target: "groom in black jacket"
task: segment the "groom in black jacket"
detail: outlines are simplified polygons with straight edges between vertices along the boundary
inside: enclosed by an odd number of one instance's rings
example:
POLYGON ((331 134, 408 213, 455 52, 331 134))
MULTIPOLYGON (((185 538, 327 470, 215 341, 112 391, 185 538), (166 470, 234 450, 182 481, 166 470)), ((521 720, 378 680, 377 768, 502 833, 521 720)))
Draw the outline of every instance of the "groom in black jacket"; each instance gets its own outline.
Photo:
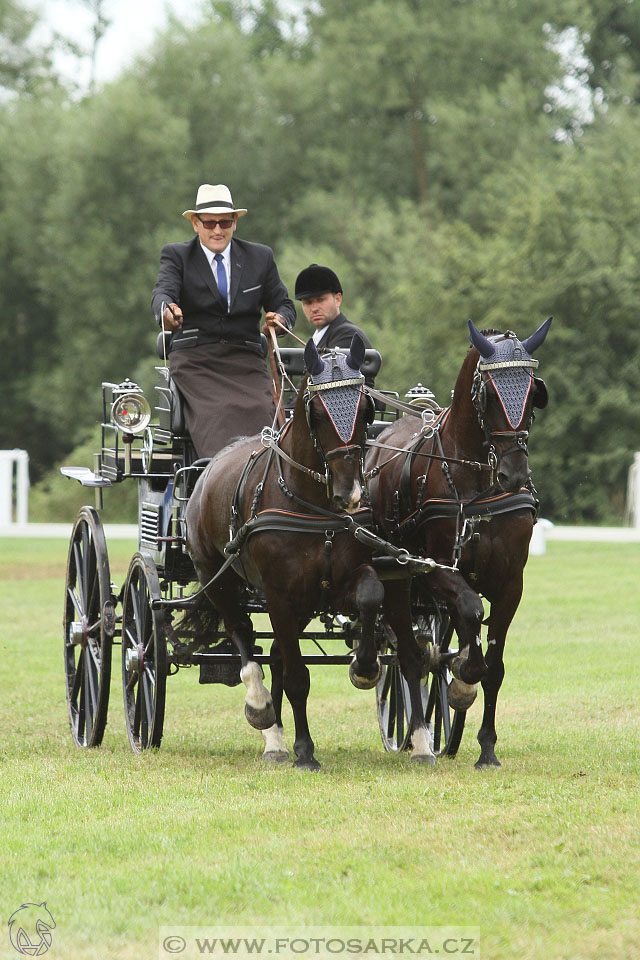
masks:
MULTIPOLYGON (((301 301, 303 312, 310 323, 315 329, 313 339, 320 353, 335 347, 342 348, 349 348, 354 334, 358 333, 364 342, 366 348, 370 350, 372 346, 364 331, 349 321, 341 311, 342 289, 338 276, 330 268, 316 264, 311 264, 299 273, 295 285, 295 298, 301 301)), ((368 386, 374 387, 374 379, 369 377, 365 380, 368 386)))
POLYGON ((349 321, 341 311, 341 306, 343 290, 337 275, 330 268, 313 263, 300 272, 295 282, 295 298, 300 301, 305 315, 315 330, 313 338, 319 351, 327 350, 334 347, 349 348, 354 333, 358 333, 363 340, 367 349, 371 348, 370 341, 361 329, 349 321))

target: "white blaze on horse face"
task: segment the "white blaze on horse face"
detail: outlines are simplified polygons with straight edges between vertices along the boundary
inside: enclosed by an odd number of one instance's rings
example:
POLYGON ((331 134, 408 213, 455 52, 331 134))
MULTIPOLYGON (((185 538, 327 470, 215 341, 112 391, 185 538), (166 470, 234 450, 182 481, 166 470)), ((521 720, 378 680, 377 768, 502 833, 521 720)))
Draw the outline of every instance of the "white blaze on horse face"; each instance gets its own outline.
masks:
POLYGON ((268 690, 264 685, 262 671, 259 664, 254 661, 251 661, 243 667, 240 673, 241 678, 246 687, 246 695, 245 700, 248 705, 258 711, 263 711, 271 702, 271 697, 268 690))
POLYGON ((351 513, 358 509, 363 494, 362 487, 359 481, 355 481, 352 490, 346 509, 346 512, 351 513))

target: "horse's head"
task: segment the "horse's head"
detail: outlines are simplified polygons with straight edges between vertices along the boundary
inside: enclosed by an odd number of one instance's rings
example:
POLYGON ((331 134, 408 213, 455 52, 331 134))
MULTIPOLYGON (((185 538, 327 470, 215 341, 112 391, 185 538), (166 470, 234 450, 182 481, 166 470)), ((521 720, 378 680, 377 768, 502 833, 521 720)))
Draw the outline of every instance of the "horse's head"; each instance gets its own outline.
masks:
POLYGON ((548 400, 545 382, 533 374, 539 362, 531 356, 546 338, 552 317, 547 319, 531 336, 521 342, 512 331, 484 336, 469 319, 470 338, 480 355, 473 379, 472 398, 489 450, 489 463, 494 469, 498 485, 506 492, 516 492, 528 479, 530 475, 527 443, 535 407, 544 408, 548 400))
POLYGON ((367 424, 372 421, 374 415, 373 400, 363 392, 364 377, 359 371, 364 358, 365 346, 360 336, 355 333, 348 356, 333 352, 321 358, 312 339, 307 342, 304 353, 306 366, 309 372, 304 397, 307 421, 314 445, 323 461, 328 495, 336 507, 351 512, 358 508, 365 493, 364 460, 367 424))

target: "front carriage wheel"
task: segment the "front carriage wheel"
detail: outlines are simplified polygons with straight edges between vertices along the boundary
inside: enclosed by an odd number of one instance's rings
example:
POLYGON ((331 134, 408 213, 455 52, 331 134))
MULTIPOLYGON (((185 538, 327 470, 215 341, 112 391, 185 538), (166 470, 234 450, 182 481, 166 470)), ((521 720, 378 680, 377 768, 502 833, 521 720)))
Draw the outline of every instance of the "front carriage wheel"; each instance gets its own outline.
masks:
POLYGON ((79 512, 72 531, 67 564, 65 600, 63 619, 66 693, 71 731, 75 744, 80 747, 98 747, 102 741, 107 720, 111 670, 112 643, 115 626, 115 602, 112 594, 106 542, 100 516, 94 508, 85 505, 79 512))
MULTIPOLYGON (((447 615, 439 610, 431 614, 419 617, 414 628, 420 639, 427 640, 438 649, 440 656, 436 654, 433 659, 439 661, 421 682, 421 695, 425 721, 433 739, 434 754, 453 756, 457 753, 465 726, 466 711, 451 709, 448 700, 448 685, 452 678, 448 665, 448 653, 454 627, 447 615)), ((408 687, 397 660, 384 666, 376 691, 378 719, 384 749, 393 752, 410 749, 411 706, 408 687)), ((385 626, 386 653, 394 654, 396 650, 396 639, 392 631, 385 626)))
POLYGON ((162 739, 164 718, 167 666, 167 650, 163 614, 161 608, 154 608, 153 601, 161 599, 159 583, 155 566, 152 561, 137 552, 131 561, 124 590, 122 632, 122 676, 126 727, 132 751, 139 753, 153 747, 159 747, 162 739))

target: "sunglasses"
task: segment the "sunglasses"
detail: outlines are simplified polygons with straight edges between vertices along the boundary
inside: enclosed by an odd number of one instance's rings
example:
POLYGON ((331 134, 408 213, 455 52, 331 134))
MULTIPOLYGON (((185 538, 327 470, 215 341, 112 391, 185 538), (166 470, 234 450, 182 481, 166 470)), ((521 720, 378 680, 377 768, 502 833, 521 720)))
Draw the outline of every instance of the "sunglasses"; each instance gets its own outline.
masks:
POLYGON ((206 229, 211 230, 218 226, 223 230, 229 229, 235 221, 235 218, 213 219, 203 219, 200 215, 196 214, 199 220, 206 229))

